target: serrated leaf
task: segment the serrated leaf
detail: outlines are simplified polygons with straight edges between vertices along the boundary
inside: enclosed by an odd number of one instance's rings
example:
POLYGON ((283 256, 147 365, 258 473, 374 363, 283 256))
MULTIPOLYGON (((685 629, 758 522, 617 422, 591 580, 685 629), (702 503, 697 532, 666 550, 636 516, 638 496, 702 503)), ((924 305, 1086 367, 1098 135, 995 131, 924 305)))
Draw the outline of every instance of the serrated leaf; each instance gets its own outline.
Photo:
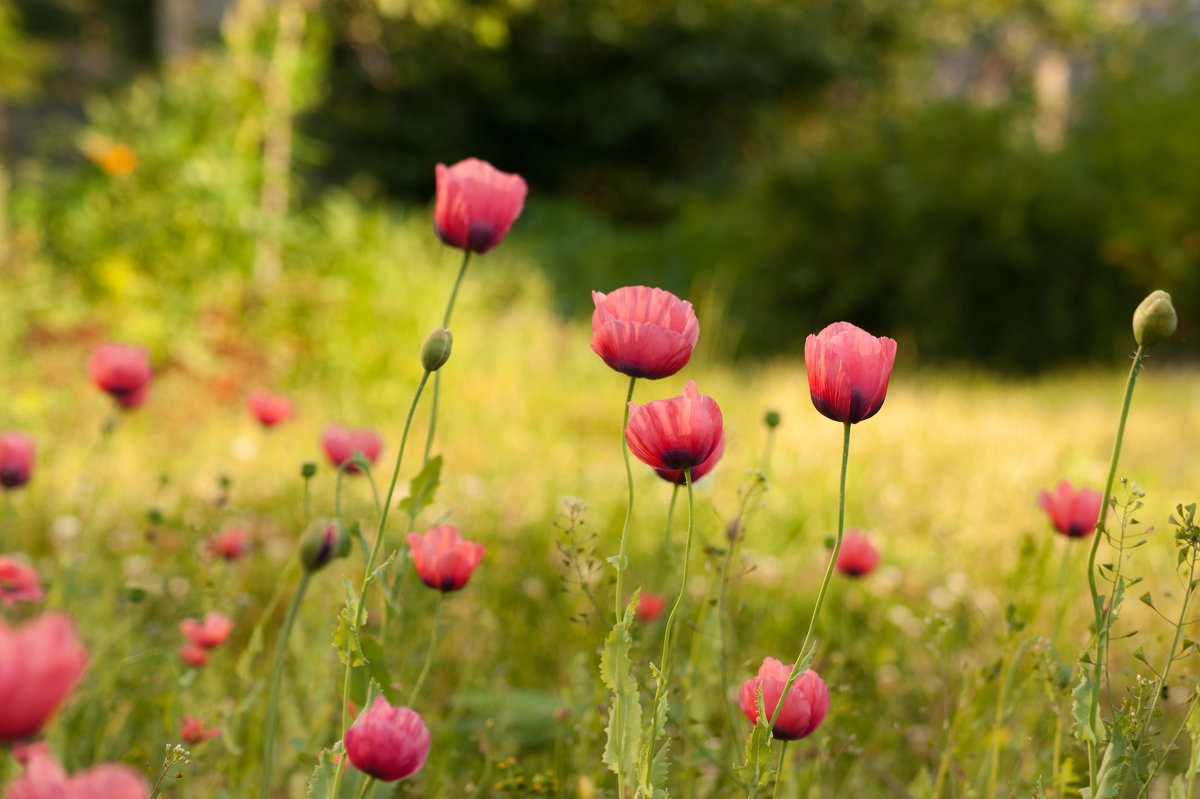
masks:
POLYGON ((333 637, 333 643, 338 652, 339 659, 344 664, 348 663, 353 666, 363 665, 366 661, 362 651, 361 643, 355 617, 357 612, 358 602, 357 595, 350 584, 349 580, 344 579, 344 585, 347 597, 338 618, 338 624, 333 637))
POLYGON ((436 491, 440 484, 440 476, 444 456, 438 455, 427 462, 413 479, 410 484, 409 496, 399 502, 399 508, 407 515, 414 518, 425 508, 432 504, 436 491))
POLYGON ((642 712, 637 685, 631 673, 630 652, 633 643, 631 631, 633 617, 641 592, 635 592, 622 618, 615 623, 606 641, 601 658, 601 680, 611 694, 609 722, 606 730, 607 740, 602 760, 623 779, 631 780, 636 772, 636 756, 641 749, 642 727, 642 712))
POLYGON ((1077 739, 1096 744, 1102 740, 1105 732, 1102 728, 1098 730, 1092 726, 1090 718, 1091 701, 1094 688, 1088 664, 1081 662, 1080 674, 1078 682, 1072 692, 1073 730, 1077 739))
POLYGON ((1112 736, 1104 753, 1097 776, 1097 786, 1094 799, 1116 799, 1124 785, 1125 777, 1129 764, 1124 738, 1119 724, 1114 724, 1112 736))
POLYGON ((757 721, 747 740, 744 763, 737 769, 746 786, 762 788, 771 776, 770 758, 770 750, 771 732, 769 726, 769 716, 766 712, 760 683, 757 693, 756 702, 758 710, 757 721))

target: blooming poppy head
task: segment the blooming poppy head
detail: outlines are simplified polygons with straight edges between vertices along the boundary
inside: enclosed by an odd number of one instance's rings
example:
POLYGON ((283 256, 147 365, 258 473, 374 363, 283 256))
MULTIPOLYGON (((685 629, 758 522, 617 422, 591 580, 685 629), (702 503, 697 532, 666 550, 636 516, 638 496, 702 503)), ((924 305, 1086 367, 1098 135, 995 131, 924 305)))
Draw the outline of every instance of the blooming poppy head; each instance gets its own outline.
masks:
MULTIPOLYGON (((797 740, 808 736, 818 728, 828 712, 830 701, 828 688, 814 670, 806 669, 793 683, 776 718, 772 731, 774 737, 781 740, 797 740)), ((739 691, 739 705, 752 725, 758 723, 758 695, 761 690, 764 709, 770 719, 777 707, 791 669, 776 659, 768 657, 764 659, 757 676, 745 682, 739 691)))
POLYGON ((44 593, 39 576, 34 568, 19 563, 9 556, 0 556, 0 603, 7 607, 12 605, 19 601, 30 602, 41 602, 44 598, 44 593))
MULTIPOLYGON (((339 467, 353 458, 354 452, 360 452, 372 465, 376 462, 382 450, 382 440, 379 434, 373 429, 365 427, 350 429, 337 424, 328 424, 322 433, 322 445, 328 458, 335 467, 339 467)), ((345 470, 350 473, 357 473, 361 470, 356 465, 348 465, 345 470)))
POLYGON ((289 419, 292 414, 292 405, 290 399, 284 395, 275 395, 261 389, 256 389, 251 394, 248 401, 248 407, 251 413, 258 422, 265 427, 273 427, 289 419))
POLYGON ((423 535, 409 534, 407 539, 416 571, 423 582, 430 587, 446 592, 459 590, 466 584, 483 557, 485 550, 485 545, 465 540, 459 530, 448 524, 441 524, 432 528, 423 535))
POLYGON ((88 362, 88 368, 91 379, 97 387, 111 395, 123 408, 133 408, 145 401, 152 375, 148 352, 143 348, 117 343, 103 343, 94 348, 88 362))
POLYGON ((643 624, 650 624, 660 617, 666 607, 667 599, 659 595, 643 591, 640 595, 638 605, 635 612, 636 619, 643 624))
POLYGON ((468 158, 449 167, 439 163, 436 167, 437 188, 434 215, 435 232, 442 241, 450 246, 483 254, 501 242, 522 210, 528 187, 519 175, 501 172, 487 162, 474 158, 468 158))
POLYGON ((675 374, 688 362, 698 338, 699 326, 691 304, 662 289, 643 286, 632 286, 618 289, 610 293, 592 292, 595 308, 592 318, 592 348, 610 368, 629 376, 657 379, 675 374))
POLYGON ((221 558, 227 561, 235 561, 247 554, 250 548, 250 542, 247 534, 241 527, 230 527, 215 535, 208 538, 207 543, 207 550, 211 556, 221 558))
POLYGON ((201 646, 191 643, 186 643, 177 647, 177 653, 184 662, 191 666, 198 668, 202 667, 208 663, 208 650, 201 646))
POLYGON ((1091 534, 1097 525, 1104 497, 1098 492, 1082 486, 1077 492, 1068 480, 1063 479, 1052 493, 1042 490, 1037 497, 1038 504, 1048 515, 1055 529, 1060 533, 1070 537, 1085 537, 1091 534))
POLYGON ((68 775, 48 751, 39 750, 27 755, 23 774, 8 785, 5 795, 6 799, 149 799, 150 789, 145 779, 132 768, 124 764, 114 763, 105 763, 74 775, 68 775))
POLYGON ((860 531, 852 529, 847 531, 842 542, 835 565, 836 569, 842 574, 852 577, 860 577, 869 574, 877 565, 880 557, 878 549, 860 531))
POLYGON ((30 437, 18 432, 5 432, 0 435, 0 485, 7 490, 25 485, 30 479, 36 447, 35 441, 30 437))
POLYGON ((180 739, 187 744, 194 744, 222 736, 222 731, 218 728, 206 728, 204 720, 185 714, 179 723, 180 739))
POLYGON ((179 629, 191 644, 206 649, 211 649, 221 645, 228 637, 232 631, 233 621, 227 616, 215 610, 207 614, 202 622, 194 619, 186 619, 180 622, 179 629))
POLYGON ((413 775, 422 768, 427 758, 430 746, 430 735, 420 715, 408 707, 392 707, 383 696, 377 696, 372 704, 362 712, 347 731, 344 740, 346 753, 353 765, 360 771, 383 781, 396 781, 413 775))
POLYGON ((0 742, 20 741, 37 733, 64 701, 79 678, 87 662, 87 654, 69 617, 59 612, 45 612, 25 624, 12 628, 0 617, 0 706, 5 710, 0 715, 0 742))
POLYGON ((886 337, 876 337, 847 322, 838 322, 827 327, 818 334, 808 336, 805 345, 805 362, 813 404, 821 414, 836 421, 856 423, 871 417, 881 409, 885 399, 896 353, 896 341, 886 337))
POLYGON ((642 406, 629 402, 630 414, 626 434, 626 440, 632 452, 651 468, 672 471, 698 467, 710 458, 719 446, 723 437, 723 421, 719 407, 712 398, 699 393, 694 381, 690 381, 681 396, 651 402, 642 406))
MULTIPOLYGON (((692 468, 691 479, 694 484, 708 474, 717 465, 724 453, 725 444, 723 435, 718 442, 717 447, 705 461, 692 468)), ((677 485, 686 485, 685 471, 677 470, 655 469, 656 473, 665 480, 677 485)))

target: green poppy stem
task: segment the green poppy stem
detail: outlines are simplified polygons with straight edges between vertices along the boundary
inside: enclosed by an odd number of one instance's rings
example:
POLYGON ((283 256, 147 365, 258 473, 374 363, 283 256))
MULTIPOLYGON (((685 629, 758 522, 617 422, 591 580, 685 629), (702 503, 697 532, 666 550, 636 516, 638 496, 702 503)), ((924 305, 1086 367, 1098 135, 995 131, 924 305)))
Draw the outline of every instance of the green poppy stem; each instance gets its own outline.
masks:
POLYGON ((294 597, 288 611, 277 644, 271 685, 269 694, 263 741, 263 768, 260 786, 260 799, 269 799, 273 764, 273 753, 278 716, 278 705, 283 668, 288 642, 300 604, 309 583, 310 572, 304 571, 294 597))

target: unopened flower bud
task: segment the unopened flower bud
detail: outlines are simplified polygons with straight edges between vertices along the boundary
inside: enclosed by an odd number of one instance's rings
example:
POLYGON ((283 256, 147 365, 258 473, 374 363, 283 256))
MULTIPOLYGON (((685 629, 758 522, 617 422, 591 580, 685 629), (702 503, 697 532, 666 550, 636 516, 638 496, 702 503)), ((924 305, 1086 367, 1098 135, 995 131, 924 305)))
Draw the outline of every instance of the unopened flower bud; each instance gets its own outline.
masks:
POLYGON ((768 428, 777 428, 781 422, 781 416, 779 412, 774 410, 768 410, 765 414, 764 421, 768 428))
POLYGON ((421 349, 421 361, 424 368, 431 372, 437 370, 446 363, 450 356, 452 345, 452 336, 449 330, 442 327, 437 327, 429 335, 424 342, 421 349))
POLYGON ((315 461, 311 460, 306 460, 302 462, 300 471, 302 478, 309 479, 316 475, 317 469, 317 465, 315 461))
POLYGON ((318 571, 335 558, 342 558, 349 554, 350 546, 350 538, 346 530, 334 520, 324 519, 317 519, 308 526, 301 538, 299 552, 300 561, 305 571, 310 573, 318 571))
POLYGON ((1160 344, 1173 334, 1177 326, 1177 316, 1168 293, 1161 290, 1156 290, 1146 297, 1135 310, 1133 321, 1133 330, 1136 340, 1141 347, 1149 348, 1160 344))

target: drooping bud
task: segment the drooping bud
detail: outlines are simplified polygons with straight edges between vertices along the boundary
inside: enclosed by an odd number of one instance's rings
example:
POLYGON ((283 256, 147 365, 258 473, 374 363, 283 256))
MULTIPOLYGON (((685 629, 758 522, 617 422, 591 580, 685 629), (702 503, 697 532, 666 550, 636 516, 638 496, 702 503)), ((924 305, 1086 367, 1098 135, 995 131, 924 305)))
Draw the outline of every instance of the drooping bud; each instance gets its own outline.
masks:
POLYGON ((300 540, 299 555, 302 566, 306 572, 312 573, 321 569, 334 559, 344 557, 350 553, 350 538, 348 533, 336 520, 324 519, 316 519, 308 526, 300 540))
POLYGON ((428 371, 432 372, 437 370, 447 362, 451 354, 452 342, 451 332, 445 328, 439 326, 432 331, 423 343, 421 350, 421 361, 424 368, 428 371))
POLYGON ((764 421, 768 428, 772 429, 778 427, 781 422, 781 416, 779 412, 774 410, 768 410, 765 414, 764 421))
POLYGON ((1133 330, 1136 340, 1142 347, 1149 348, 1160 344, 1173 334, 1177 326, 1177 316, 1169 294, 1161 290, 1156 290, 1146 297, 1139 305, 1135 311, 1133 319, 1133 330))

